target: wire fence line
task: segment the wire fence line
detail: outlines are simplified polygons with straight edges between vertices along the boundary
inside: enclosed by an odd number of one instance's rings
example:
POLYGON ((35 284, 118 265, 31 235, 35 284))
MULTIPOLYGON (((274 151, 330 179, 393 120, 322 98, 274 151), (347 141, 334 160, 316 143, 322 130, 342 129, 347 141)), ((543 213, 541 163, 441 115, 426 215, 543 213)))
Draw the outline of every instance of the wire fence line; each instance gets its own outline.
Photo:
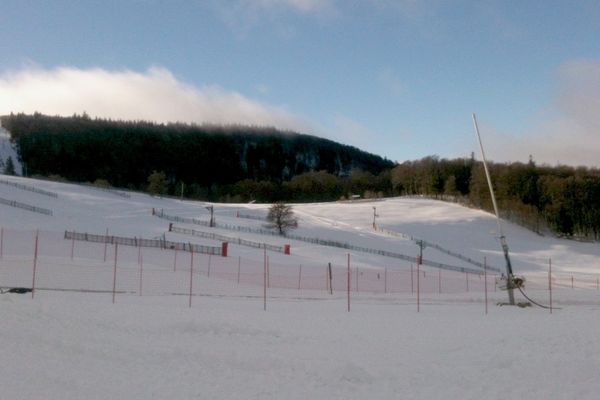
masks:
MULTIPOLYGON (((440 293, 480 292, 484 290, 484 277, 467 273, 445 272, 426 267, 396 266, 389 268, 368 266, 338 260, 330 265, 313 261, 304 265, 279 254, 270 253, 265 258, 261 249, 236 257, 219 257, 187 251, 179 252, 175 248, 133 247, 144 243, 137 237, 124 241, 115 236, 84 234, 71 235, 60 232, 12 230, 0 227, 0 286, 4 288, 19 287, 40 290, 72 291, 86 293, 112 293, 114 302, 114 295, 179 296, 226 295, 234 292, 247 299, 265 296, 264 288, 294 290, 286 294, 299 299, 314 299, 318 292, 329 295, 342 292, 384 294, 398 293, 415 294, 419 291, 431 294, 440 293), (76 242, 75 236, 89 239, 76 242), (131 245, 121 247, 118 243, 131 245)), ((494 277, 488 274, 488 283, 492 283, 494 277)))
POLYGON ((34 212, 45 215, 52 216, 53 214, 52 210, 44 208, 38 207, 8 199, 2 198, 0 196, 0 204, 2 204, 13 207, 23 209, 27 211, 34 212))
POLYGON ((134 237, 126 237, 107 235, 101 235, 69 231, 65 231, 64 236, 64 240, 75 240, 99 243, 115 244, 138 247, 147 247, 186 251, 190 251, 197 253, 216 255, 222 255, 222 247, 208 246, 193 244, 189 243, 168 241, 164 239, 146 239, 134 237))
POLYGON ((93 184, 87 183, 79 183, 79 185, 89 188, 93 189, 110 193, 127 199, 131 198, 131 194, 117 190, 113 188, 107 187, 98 186, 93 184))
POLYGON ((19 189, 28 191, 33 192, 47 196, 55 198, 58 198, 58 194, 54 192, 49 191, 37 188, 32 186, 6 180, 0 179, 0 184, 2 184, 18 188, 19 189))
POLYGON ((266 217, 248 214, 237 213, 236 215, 238 218, 255 220, 264 221, 265 221, 266 217))
POLYGON ((201 231, 179 227, 169 224, 169 231, 171 232, 195 236, 216 240, 224 241, 229 243, 236 244, 243 246, 262 249, 289 254, 289 247, 287 247, 287 252, 285 246, 274 245, 252 241, 218 234, 214 233, 201 231))
POLYGON ((152 215, 157 217, 163 219, 173 222, 192 224, 209 227, 211 222, 206 221, 202 221, 197 219, 165 214, 163 210, 157 210, 152 207, 152 215))
MULTIPOLYGON (((396 265, 390 268, 357 265, 348 258, 347 263, 339 261, 329 266, 318 261, 303 265, 277 254, 264 257, 263 251, 249 252, 243 257, 213 257, 209 254, 197 254, 189 251, 179 252, 175 249, 108 245, 107 235, 94 235, 102 239, 97 242, 64 240, 62 232, 24 231, 0 227, 0 289, 17 288, 31 288, 32 294, 47 291, 78 292, 83 294, 112 295, 112 300, 135 296, 161 296, 169 304, 176 304, 182 298, 181 303, 192 308, 192 301, 200 303, 203 296, 236 297, 250 302, 270 298, 290 298, 301 301, 312 301, 320 299, 345 299, 346 294, 360 300, 360 293, 372 304, 373 295, 381 294, 380 300, 398 304, 398 298, 419 304, 419 298, 427 299, 425 304, 483 301, 483 293, 500 291, 495 283, 498 274, 479 275, 408 265, 396 265), (456 294, 460 297, 436 297, 443 294, 456 294), (461 293, 469 293, 466 298, 461 293)), ((590 304, 598 304, 597 295, 600 291, 600 275, 562 272, 545 273, 541 272, 528 274, 526 286, 539 298, 545 298, 552 288, 556 290, 554 299, 572 304, 573 300, 565 297, 569 293, 579 296, 588 290, 590 304)), ((503 297, 502 293, 497 293, 495 299, 503 297)))
MULTIPOLYGON (((466 272, 476 274, 484 274, 483 270, 466 267, 452 265, 419 258, 414 256, 393 252, 353 245, 348 243, 332 240, 309 237, 286 233, 285 238, 323 246, 333 247, 365 253, 404 260, 413 263, 417 263, 441 269, 460 272, 466 272)), ((280 234, 272 230, 218 223, 214 223, 212 227, 228 230, 241 232, 274 236, 281 236, 280 234)), ((162 209, 159 211, 152 209, 153 215, 171 221, 206 226, 210 226, 209 222, 188 218, 165 214, 162 209)), ((489 267, 488 269, 495 272, 501 272, 497 267, 489 267)))
POLYGON ((400 238, 412 241, 418 242, 422 242, 424 247, 432 248, 438 251, 451 256, 457 258, 470 264, 478 267, 482 269, 486 268, 498 272, 502 271, 499 268, 491 266, 484 266, 484 264, 478 261, 472 259, 463 255, 444 248, 438 244, 420 239, 403 233, 397 232, 382 228, 377 225, 376 230, 390 236, 400 237, 400 238))

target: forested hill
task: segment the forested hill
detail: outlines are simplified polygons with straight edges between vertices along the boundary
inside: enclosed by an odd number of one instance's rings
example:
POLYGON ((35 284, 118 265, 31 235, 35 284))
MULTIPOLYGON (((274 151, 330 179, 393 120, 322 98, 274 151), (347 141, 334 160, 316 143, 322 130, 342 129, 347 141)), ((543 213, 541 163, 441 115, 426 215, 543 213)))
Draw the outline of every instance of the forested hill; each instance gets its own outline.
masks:
MULTIPOLYGON (((201 126, 94 120, 84 115, 67 118, 20 114, 1 117, 2 124, 11 134, 19 149, 24 168, 28 176, 38 175, 148 191, 154 193, 178 195, 194 198, 225 202, 229 201, 240 202, 255 200, 261 202, 286 201, 329 201, 356 195, 369 198, 397 195, 420 195, 463 202, 470 206, 493 210, 482 164, 472 157, 449 160, 433 156, 394 165, 389 161, 355 148, 312 136, 283 132, 268 128, 201 126)), ((600 170, 593 168, 539 165, 530 160, 526 163, 489 163, 491 175, 502 216, 540 233, 550 230, 559 235, 600 240, 600 170)))
POLYGON ((2 123, 18 146, 20 156, 29 175, 57 175, 72 181, 91 182, 102 179, 114 186, 141 189, 148 185, 148 178, 155 170, 164 172, 168 182, 175 187, 179 181, 206 193, 219 187, 245 180, 272 182, 277 185, 298 175, 314 171, 324 171, 337 177, 346 176, 355 168, 374 174, 393 167, 393 162, 355 148, 313 136, 264 128, 241 126, 200 126, 181 124, 158 124, 146 122, 130 122, 93 119, 86 116, 52 117, 36 113, 32 115, 18 114, 1 117, 2 123))

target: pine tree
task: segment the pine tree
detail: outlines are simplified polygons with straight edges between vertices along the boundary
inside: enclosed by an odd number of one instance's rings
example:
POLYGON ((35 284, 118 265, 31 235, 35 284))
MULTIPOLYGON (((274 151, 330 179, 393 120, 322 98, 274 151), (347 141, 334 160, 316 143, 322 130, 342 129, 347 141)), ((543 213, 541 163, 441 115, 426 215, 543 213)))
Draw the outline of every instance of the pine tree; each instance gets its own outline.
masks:
POLYGON ((148 192, 155 195, 161 195, 166 192, 167 182, 165 173, 161 171, 161 172, 154 171, 149 176, 147 180, 149 184, 147 188, 148 192))
POLYGON ((3 172, 6 175, 16 175, 14 164, 12 159, 13 158, 9 156, 6 162, 3 172))

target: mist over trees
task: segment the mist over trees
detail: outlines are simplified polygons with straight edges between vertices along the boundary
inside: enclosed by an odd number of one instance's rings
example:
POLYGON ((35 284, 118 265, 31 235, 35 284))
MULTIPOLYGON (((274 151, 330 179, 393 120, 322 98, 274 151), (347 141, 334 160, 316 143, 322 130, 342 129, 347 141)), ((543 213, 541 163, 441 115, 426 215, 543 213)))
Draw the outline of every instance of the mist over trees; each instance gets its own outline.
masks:
MULTIPOLYGON (((238 126, 193 126, 182 124, 159 124, 91 119, 86 115, 69 118, 19 114, 1 117, 2 124, 11 134, 18 147, 20 158, 29 174, 81 182, 99 182, 116 187, 150 191, 154 193, 223 202, 240 202, 255 201, 264 203, 330 201, 349 199, 357 195, 363 198, 376 198, 401 195, 424 196, 460 203, 492 212, 492 205, 482 163, 473 158, 441 159, 435 156, 395 164, 390 161, 345 145, 307 135, 278 131, 274 129, 238 126)), ((532 159, 524 163, 488 163, 502 217, 522 225, 540 234, 553 233, 561 236, 599 240, 600 236, 600 170, 580 167, 538 165, 532 159)))

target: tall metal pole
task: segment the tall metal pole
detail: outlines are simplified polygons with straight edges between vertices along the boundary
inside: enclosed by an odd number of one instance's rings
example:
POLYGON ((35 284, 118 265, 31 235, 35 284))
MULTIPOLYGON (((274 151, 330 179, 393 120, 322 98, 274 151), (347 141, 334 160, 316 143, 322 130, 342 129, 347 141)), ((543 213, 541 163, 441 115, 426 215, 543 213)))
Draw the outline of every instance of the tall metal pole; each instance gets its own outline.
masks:
POLYGON ((493 188, 489 171, 487 165, 484 149, 482 143, 475 113, 473 113, 472 117, 476 133, 478 138, 485 172, 495 213, 497 218, 497 222, 500 238, 501 245, 506 263, 507 283, 507 288, 510 305, 515 305, 513 288, 514 290, 514 280, 512 266, 509 255, 509 251, 506 239, 503 233, 500 217, 493 188))

